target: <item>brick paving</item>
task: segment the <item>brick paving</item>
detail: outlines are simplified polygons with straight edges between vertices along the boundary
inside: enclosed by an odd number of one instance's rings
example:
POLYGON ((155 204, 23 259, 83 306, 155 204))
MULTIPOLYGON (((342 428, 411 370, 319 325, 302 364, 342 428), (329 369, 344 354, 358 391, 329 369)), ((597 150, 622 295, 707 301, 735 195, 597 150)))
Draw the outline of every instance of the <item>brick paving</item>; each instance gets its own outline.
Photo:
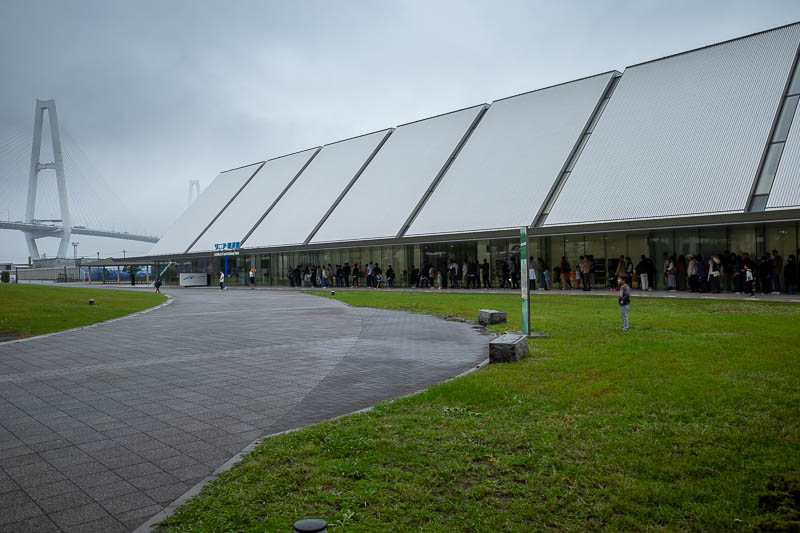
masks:
POLYGON ((373 309, 351 308, 340 303, 288 291, 173 289, 174 304, 133 318, 23 342, 0 344, 0 531, 72 531, 109 533, 134 530, 258 437, 333 417, 417 390, 466 370, 486 358, 488 339, 466 324, 444 321, 428 316, 373 309))

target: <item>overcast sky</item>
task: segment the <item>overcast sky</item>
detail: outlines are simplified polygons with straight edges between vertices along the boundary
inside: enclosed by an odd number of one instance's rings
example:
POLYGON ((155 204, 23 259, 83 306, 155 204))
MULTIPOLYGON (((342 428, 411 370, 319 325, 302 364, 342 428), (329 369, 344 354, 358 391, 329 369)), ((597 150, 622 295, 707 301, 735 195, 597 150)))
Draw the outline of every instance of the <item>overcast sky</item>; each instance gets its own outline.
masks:
MULTIPOLYGON (((536 1, 303 2, 27 1, 0 0, 0 142, 17 134, 21 124, 32 124, 35 97, 57 99, 59 120, 148 231, 162 235, 185 208, 189 179, 200 179, 202 188, 221 170, 558 83, 614 69, 800 20, 800 1, 536 1)), ((143 253, 151 245, 80 237, 79 255, 143 253)), ((21 233, 0 230, 0 260, 26 261, 27 253, 21 233)), ((58 240, 40 240, 40 250, 54 255, 58 240)), ((0 218, 22 218, 20 213, 0 213, 0 218)), ((17 188, 24 191, 28 177, 22 174, 17 188)))

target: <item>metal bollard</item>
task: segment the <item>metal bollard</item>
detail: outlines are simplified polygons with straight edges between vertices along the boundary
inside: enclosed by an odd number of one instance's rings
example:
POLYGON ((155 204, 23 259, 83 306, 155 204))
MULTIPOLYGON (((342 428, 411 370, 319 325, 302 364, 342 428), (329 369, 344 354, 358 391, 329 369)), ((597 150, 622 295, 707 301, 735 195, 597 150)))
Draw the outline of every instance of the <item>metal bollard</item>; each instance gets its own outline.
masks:
POLYGON ((325 520, 316 518, 305 518, 294 523, 294 531, 298 533, 327 533, 327 523, 325 520))
POLYGON ((94 298, 90 298, 89 301, 89 305, 94 305, 95 301, 94 298))
POLYGON ((332 296, 335 296, 335 290, 332 290, 331 293, 332 296))

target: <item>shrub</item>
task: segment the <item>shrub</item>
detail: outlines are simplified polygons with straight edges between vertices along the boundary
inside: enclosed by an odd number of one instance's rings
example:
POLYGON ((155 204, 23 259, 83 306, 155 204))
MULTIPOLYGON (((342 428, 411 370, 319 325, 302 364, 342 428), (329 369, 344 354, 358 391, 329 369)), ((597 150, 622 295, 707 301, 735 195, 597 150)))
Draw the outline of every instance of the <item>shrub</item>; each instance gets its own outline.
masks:
POLYGON ((0 274, 0 282, 5 283, 9 283, 10 281, 10 273, 7 271, 2 271, 0 274))

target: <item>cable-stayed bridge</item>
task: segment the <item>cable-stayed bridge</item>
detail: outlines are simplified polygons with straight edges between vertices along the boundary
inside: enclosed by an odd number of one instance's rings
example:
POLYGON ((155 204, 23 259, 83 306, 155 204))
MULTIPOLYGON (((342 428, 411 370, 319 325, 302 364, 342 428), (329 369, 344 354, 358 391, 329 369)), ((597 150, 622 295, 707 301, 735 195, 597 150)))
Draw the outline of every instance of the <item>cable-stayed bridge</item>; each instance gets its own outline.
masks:
POLYGON ((40 259, 36 240, 45 237, 61 238, 57 256, 66 259, 71 235, 86 235, 153 243, 157 242, 157 237, 145 234, 136 219, 110 187, 58 119, 54 100, 37 100, 33 127, 24 123, 7 125, 11 134, 0 140, 0 229, 20 231, 24 233, 30 257, 35 260, 40 259))

